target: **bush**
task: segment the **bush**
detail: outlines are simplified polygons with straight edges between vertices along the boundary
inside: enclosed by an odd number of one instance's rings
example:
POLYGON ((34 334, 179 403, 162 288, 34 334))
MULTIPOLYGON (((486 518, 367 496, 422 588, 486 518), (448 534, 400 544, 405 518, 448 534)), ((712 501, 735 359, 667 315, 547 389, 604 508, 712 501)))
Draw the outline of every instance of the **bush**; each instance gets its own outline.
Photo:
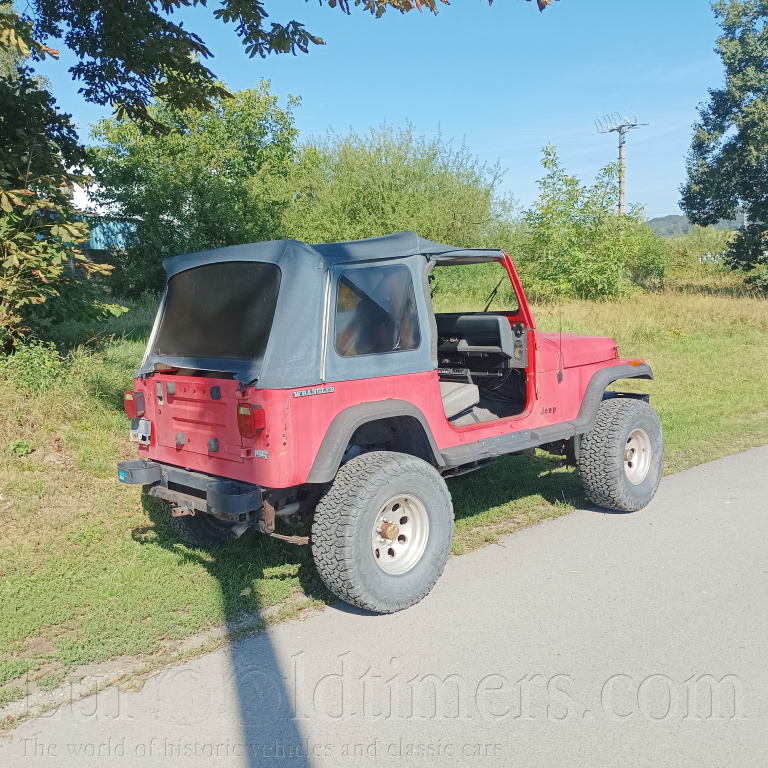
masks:
POLYGON ((117 118, 100 123, 94 135, 103 143, 91 152, 103 188, 98 201, 117 204, 120 214, 136 222, 135 238, 124 251, 113 250, 109 257, 116 267, 110 282, 116 294, 135 298, 163 287, 162 258, 185 252, 286 236, 311 243, 360 239, 409 229, 430 240, 463 247, 501 247, 513 256, 531 294, 540 298, 569 297, 590 299, 620 297, 640 288, 654 289, 662 286, 670 258, 669 244, 644 222, 641 208, 618 216, 618 164, 607 167, 589 188, 565 172, 553 146, 545 147, 539 199, 520 219, 512 199, 499 193, 501 169, 478 162, 464 145, 457 148, 441 137, 417 137, 410 125, 400 131, 387 124, 365 135, 331 133, 294 149, 293 100, 282 110, 265 82, 257 90, 241 92, 218 105, 214 113, 177 112, 161 105, 155 108, 165 123, 175 126, 167 136, 142 136, 134 125, 117 118))
POLYGON ((688 232, 668 239, 672 259, 664 282, 667 287, 690 292, 735 294, 754 293, 754 289, 759 287, 759 279, 751 287, 748 278, 749 272, 734 267, 730 258, 730 250, 737 234, 734 230, 726 229, 722 230, 712 226, 705 227, 695 226, 688 232))
POLYGON ((665 278, 670 262, 670 249, 667 240, 656 233, 648 224, 636 219, 630 219, 624 232, 622 240, 623 259, 629 279, 633 285, 648 289, 657 289, 663 286, 665 278))
POLYGON ((147 293, 136 301, 126 299, 121 301, 126 304, 129 311, 118 316, 113 315, 99 320, 85 320, 81 317, 71 317, 58 322, 50 328, 47 337, 54 342, 63 353, 82 347, 86 347, 91 350, 103 348, 113 338, 141 339, 144 343, 152 330, 161 296, 147 293))
POLYGON ((23 457, 28 455, 33 452, 34 449, 30 443, 24 440, 17 439, 10 442, 6 447, 6 454, 18 457, 23 457))
POLYGON ((668 245, 643 221, 641 209, 633 209, 623 217, 617 214, 618 190, 618 164, 609 166, 601 172, 593 186, 584 188, 577 178, 566 173, 552 145, 544 147, 542 163, 546 173, 539 183, 539 197, 530 210, 524 214, 525 234, 523 253, 519 266, 533 292, 546 299, 561 296, 591 299, 620 297, 631 292, 633 286, 654 287, 661 284, 669 257, 668 245))
POLYGON ((688 274, 697 276, 715 271, 723 272, 728 268, 727 257, 736 232, 727 229, 721 230, 713 226, 703 227, 696 225, 687 233, 673 237, 669 240, 671 252, 671 266, 670 271, 674 274, 684 275, 688 274))
POLYGON ((212 110, 204 111, 192 108, 177 110, 160 100, 149 109, 151 117, 169 127, 167 134, 145 133, 131 119, 115 117, 99 122, 92 134, 99 144, 90 149, 90 161, 97 174, 99 186, 91 192, 95 201, 114 210, 117 215, 135 224, 135 231, 128 236, 127 251, 113 250, 110 255, 115 267, 110 283, 115 295, 135 299, 147 292, 161 292, 165 281, 162 259, 185 253, 282 237, 281 216, 291 197, 286 181, 294 165, 296 133, 292 112, 298 101, 290 97, 283 108, 264 80, 256 88, 237 92, 230 98, 214 99, 212 110))
MULTIPOLYGON (((24 337, 53 302, 68 292, 72 298, 85 283, 71 277, 65 266, 76 263, 81 275, 106 274, 111 269, 108 265, 90 263, 77 247, 88 238, 88 230, 73 207, 69 195, 75 183, 85 183, 84 177, 77 172, 84 158, 74 126, 67 115, 59 113, 55 101, 26 66, 12 67, 12 74, 0 77, 0 243, 0 350, 8 351, 24 337)), ((87 300, 79 298, 79 306, 87 306, 87 300)))
POLYGON ((0 358, 0 376, 11 381, 22 391, 34 394, 52 389, 62 382, 65 372, 65 363, 59 355, 54 344, 36 340, 32 340, 18 345, 13 354, 0 358))
POLYGON ((292 180, 293 203, 284 213, 283 224, 286 235, 311 243, 367 238, 411 229, 428 240, 467 247, 488 245, 489 240, 509 231, 513 210, 512 201, 496 194, 501 178, 500 168, 481 164, 463 145, 456 149, 440 135, 430 138, 416 136, 411 125, 399 131, 387 124, 365 135, 351 132, 345 135, 331 133, 324 138, 310 141, 301 148, 292 180))
POLYGON ((760 264, 748 273, 745 279, 745 283, 751 287, 763 293, 768 293, 768 264, 760 264))

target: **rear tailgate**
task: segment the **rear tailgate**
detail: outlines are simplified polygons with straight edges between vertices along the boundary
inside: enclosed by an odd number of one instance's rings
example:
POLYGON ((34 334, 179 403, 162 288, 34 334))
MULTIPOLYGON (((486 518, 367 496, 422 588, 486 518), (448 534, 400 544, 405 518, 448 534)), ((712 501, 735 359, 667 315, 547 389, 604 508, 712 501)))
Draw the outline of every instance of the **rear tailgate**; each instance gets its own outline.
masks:
POLYGON ((191 377, 171 375, 156 375, 151 381, 157 398, 156 437, 159 445, 198 454, 211 455, 221 458, 242 463, 242 443, 237 424, 237 402, 241 399, 238 393, 239 383, 233 380, 191 377))

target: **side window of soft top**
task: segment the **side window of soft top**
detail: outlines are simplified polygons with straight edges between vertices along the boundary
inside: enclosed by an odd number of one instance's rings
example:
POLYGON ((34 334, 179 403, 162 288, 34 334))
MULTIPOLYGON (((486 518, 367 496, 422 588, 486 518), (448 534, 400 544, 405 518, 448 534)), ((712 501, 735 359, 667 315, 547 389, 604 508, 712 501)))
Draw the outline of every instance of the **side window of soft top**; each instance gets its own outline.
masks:
POLYGON ((414 288, 410 270, 404 265, 364 267, 346 270, 339 277, 335 317, 335 348, 340 356, 349 357, 418 349, 420 343, 420 333, 414 288))

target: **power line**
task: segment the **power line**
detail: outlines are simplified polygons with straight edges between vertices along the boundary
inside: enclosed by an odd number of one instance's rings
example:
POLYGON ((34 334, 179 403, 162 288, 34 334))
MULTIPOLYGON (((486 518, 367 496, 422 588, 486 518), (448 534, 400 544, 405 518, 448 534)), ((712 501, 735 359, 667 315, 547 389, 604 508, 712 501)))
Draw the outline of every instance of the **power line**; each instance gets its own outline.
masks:
POLYGON ((619 133, 619 161, 620 165, 619 186, 619 215, 624 215, 625 211, 625 186, 626 164, 626 134, 631 130, 648 124, 639 124, 637 116, 632 120, 625 116, 623 120, 618 112, 604 117, 602 122, 596 119, 595 123, 598 133, 619 133))

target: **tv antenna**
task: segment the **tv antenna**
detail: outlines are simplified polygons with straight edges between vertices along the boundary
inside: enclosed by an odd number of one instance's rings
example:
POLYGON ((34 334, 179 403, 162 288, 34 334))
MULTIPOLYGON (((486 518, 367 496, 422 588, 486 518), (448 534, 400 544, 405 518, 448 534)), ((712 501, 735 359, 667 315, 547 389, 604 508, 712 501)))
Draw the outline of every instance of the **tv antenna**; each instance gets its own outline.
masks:
POLYGON ((605 116, 602 120, 596 120, 595 125, 598 133, 619 133, 619 161, 620 165, 619 182, 619 215, 623 216, 625 212, 625 187, 626 165, 626 136, 629 131, 649 124, 647 123, 639 123, 637 116, 631 120, 627 117, 622 117, 618 112, 605 116))

